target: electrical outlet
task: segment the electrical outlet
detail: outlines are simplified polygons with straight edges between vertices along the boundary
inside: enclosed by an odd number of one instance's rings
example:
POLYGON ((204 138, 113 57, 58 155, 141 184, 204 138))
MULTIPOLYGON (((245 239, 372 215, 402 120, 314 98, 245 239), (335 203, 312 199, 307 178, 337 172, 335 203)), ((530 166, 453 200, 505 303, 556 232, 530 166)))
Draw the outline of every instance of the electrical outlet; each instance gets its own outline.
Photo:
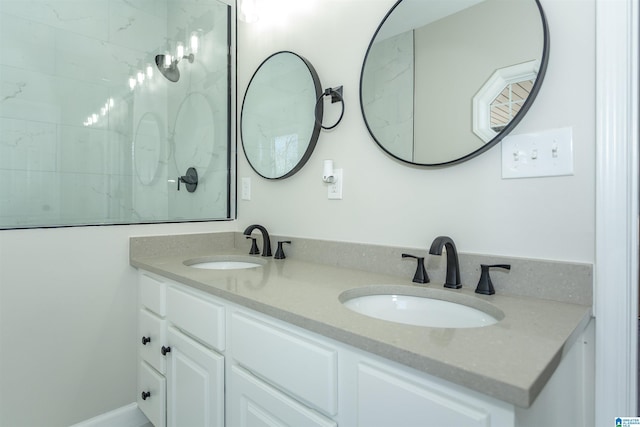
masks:
POLYGON ((505 137, 502 142, 502 179, 514 178, 560 176, 573 175, 572 127, 563 128, 527 134, 515 135, 505 137))
POLYGON ((249 177, 243 177, 241 180, 241 199, 244 200, 251 200, 251 178, 249 177))
POLYGON ((328 199, 335 200, 342 200, 343 174, 343 169, 334 169, 334 181, 328 185, 328 199))

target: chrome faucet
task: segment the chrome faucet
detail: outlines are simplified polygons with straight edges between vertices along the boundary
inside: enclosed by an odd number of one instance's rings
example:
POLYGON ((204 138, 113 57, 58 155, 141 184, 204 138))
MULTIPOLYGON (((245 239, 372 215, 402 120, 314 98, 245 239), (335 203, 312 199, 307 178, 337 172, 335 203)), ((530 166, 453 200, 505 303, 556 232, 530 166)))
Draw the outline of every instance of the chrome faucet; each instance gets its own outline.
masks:
POLYGON ((254 229, 258 229, 262 234, 263 241, 263 245, 262 256, 267 257, 272 256, 271 246, 270 242, 270 238, 266 228, 257 224, 253 224, 255 225, 251 225, 244 230, 243 235, 250 236, 254 229))
POLYGON ((458 289, 462 287, 460 280, 459 264, 457 250, 453 241, 449 236, 440 236, 435 238, 430 247, 429 253, 433 255, 441 255, 443 247, 446 248, 447 265, 446 268, 446 279, 444 285, 447 288, 458 289))

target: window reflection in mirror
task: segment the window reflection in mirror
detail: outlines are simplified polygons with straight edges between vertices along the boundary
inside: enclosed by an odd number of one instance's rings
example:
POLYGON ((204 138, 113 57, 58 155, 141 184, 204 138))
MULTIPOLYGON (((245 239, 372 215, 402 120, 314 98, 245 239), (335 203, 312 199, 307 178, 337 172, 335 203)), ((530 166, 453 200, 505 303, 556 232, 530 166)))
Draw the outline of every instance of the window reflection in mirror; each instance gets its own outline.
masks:
POLYGON ((508 83, 501 93, 490 103, 490 123, 491 129, 498 133, 503 130, 519 111, 530 93, 534 80, 530 79, 513 83, 508 83))

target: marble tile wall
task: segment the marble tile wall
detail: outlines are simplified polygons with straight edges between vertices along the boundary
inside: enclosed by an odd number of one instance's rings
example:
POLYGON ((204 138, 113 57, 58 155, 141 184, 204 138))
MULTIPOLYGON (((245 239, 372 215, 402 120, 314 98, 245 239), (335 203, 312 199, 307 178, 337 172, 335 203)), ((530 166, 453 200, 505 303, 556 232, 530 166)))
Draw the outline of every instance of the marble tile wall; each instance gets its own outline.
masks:
POLYGON ((367 58, 367 67, 363 75, 363 107, 368 118, 368 124, 378 139, 391 154, 404 159, 413 159, 414 97, 414 43, 412 31, 408 31, 376 42, 371 48, 367 58), (390 122, 386 117, 393 117, 396 119, 390 122))
POLYGON ((220 218, 227 215, 227 139, 228 127, 226 57, 227 34, 226 29, 227 7, 215 0, 156 1, 152 0, 0 0, 0 179, 4 184, 0 189, 0 228, 48 225, 143 222, 176 219, 220 218), (177 105, 191 92, 201 92, 212 101, 210 122, 215 132, 187 136, 203 140, 187 144, 172 140, 177 105), (192 64, 183 65, 183 79, 174 87, 155 68, 154 56, 170 47, 190 30, 189 26, 202 31, 201 53, 192 64), (209 168, 201 171, 204 181, 200 191, 191 195, 184 207, 172 212, 171 204, 186 196, 177 193, 175 179, 187 171, 177 171, 176 154, 186 150, 193 156, 215 158, 207 163, 209 168), (149 116, 150 112, 159 129, 152 144, 144 144, 140 137, 141 151, 150 155, 136 157, 136 132, 149 116), (154 75, 132 91, 129 86, 129 77, 148 64, 153 65, 154 75), (91 115, 98 120, 88 125, 91 115))

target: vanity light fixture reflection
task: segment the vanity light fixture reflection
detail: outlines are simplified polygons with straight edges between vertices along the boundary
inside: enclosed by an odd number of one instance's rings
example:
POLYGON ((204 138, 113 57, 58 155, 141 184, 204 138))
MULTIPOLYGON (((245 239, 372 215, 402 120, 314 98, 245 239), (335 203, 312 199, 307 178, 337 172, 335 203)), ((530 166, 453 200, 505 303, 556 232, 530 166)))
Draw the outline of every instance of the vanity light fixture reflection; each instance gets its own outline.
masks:
POLYGON ((185 58, 189 63, 193 63, 195 59, 195 53, 197 53, 199 48, 199 38, 197 32, 192 32, 189 39, 189 49, 186 48, 183 42, 179 41, 176 43, 175 56, 172 55, 168 52, 156 55, 155 62, 157 67, 163 76, 172 82, 177 82, 180 77, 180 72, 177 64, 185 58))
POLYGON ((239 18, 244 22, 249 23, 253 23, 259 21, 259 17, 257 0, 240 0, 239 11, 240 11, 239 18))

